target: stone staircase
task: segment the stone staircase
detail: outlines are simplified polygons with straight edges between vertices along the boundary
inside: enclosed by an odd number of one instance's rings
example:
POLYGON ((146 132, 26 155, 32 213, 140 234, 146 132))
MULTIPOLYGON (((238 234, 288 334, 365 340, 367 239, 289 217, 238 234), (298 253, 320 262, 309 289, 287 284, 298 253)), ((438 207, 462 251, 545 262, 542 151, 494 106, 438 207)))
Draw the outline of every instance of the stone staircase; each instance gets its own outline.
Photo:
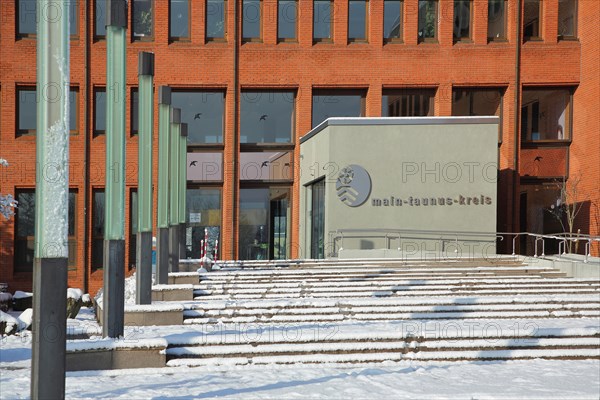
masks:
POLYGON ((557 359, 600 358, 600 281, 592 279, 572 279, 557 270, 523 264, 513 259, 461 260, 447 262, 350 261, 310 262, 282 266, 266 263, 247 263, 243 265, 226 265, 222 270, 200 274, 200 283, 194 286, 194 301, 184 303, 184 325, 201 330, 202 334, 171 338, 166 353, 169 366, 317 363, 366 363, 407 360, 424 361, 447 360, 499 360, 536 358, 557 359))

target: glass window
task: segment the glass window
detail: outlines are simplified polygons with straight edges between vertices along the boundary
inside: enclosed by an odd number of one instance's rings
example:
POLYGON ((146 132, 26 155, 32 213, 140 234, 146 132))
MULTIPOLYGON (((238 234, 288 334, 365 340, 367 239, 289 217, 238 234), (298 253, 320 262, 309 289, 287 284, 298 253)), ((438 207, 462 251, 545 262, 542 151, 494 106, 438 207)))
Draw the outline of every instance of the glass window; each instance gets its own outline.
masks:
POLYGON ((360 117, 364 116, 364 104, 365 94, 361 91, 340 89, 342 90, 314 90, 312 100, 312 127, 315 127, 330 117, 360 117))
POLYGON ((154 32, 154 13, 153 0, 133 0, 130 2, 132 10, 132 30, 134 39, 139 40, 153 40, 154 32))
POLYGON ((397 89, 395 90, 384 90, 382 98, 382 117, 409 117, 434 116, 434 109, 435 89, 397 89))
POLYGON ((418 39, 420 42, 427 41, 437 41, 438 8, 438 0, 419 0, 418 7, 419 5, 418 22, 418 39))
POLYGON ((289 257, 289 225, 290 215, 290 189, 286 187, 271 186, 262 188, 240 188, 239 238, 238 258, 242 260, 253 260, 284 259, 289 257))
POLYGON ((296 37, 296 32, 298 9, 297 0, 278 0, 278 40, 283 41, 295 41, 296 37))
POLYGON ((198 259, 202 257, 205 237, 208 236, 208 242, 206 245, 206 256, 214 260, 216 240, 221 240, 220 236, 221 224, 221 189, 194 188, 187 189, 186 196, 187 213, 186 220, 186 234, 185 238, 186 252, 188 258, 198 259))
POLYGON ((386 0, 384 3, 384 41, 389 42, 402 39, 403 15, 403 2, 399 0, 386 0))
POLYGON ((541 40, 541 0, 524 0, 523 34, 524 40, 541 40))
MULTIPOLYGON (((16 190, 16 199, 19 205, 16 209, 15 225, 14 258, 15 256, 14 268, 15 272, 33 272, 35 221, 35 190, 32 189, 16 190)), ((76 266, 77 243, 76 236, 76 212, 77 190, 69 190, 68 201, 68 266, 76 266)))
POLYGON ((455 42, 470 39, 471 35, 471 12, 472 0, 454 0, 454 8, 453 31, 453 38, 455 42))
POLYGON ((94 91, 94 135, 101 135, 106 133, 106 93, 105 88, 96 88, 94 91))
POLYGON ((501 40, 506 40, 506 35, 507 5, 506 0, 488 0, 488 41, 501 40))
POLYGON ((129 219, 130 223, 129 228, 129 243, 128 268, 131 269, 136 268, 137 262, 136 252, 137 248, 137 233, 138 225, 137 227, 138 217, 138 196, 137 189, 131 189, 130 194, 130 212, 129 219))
MULTIPOLYGON (((498 88, 454 88, 452 100, 452 116, 497 116, 502 118, 502 108, 503 90, 498 88)), ((499 140, 501 140, 502 124, 500 121, 499 130, 499 140)))
POLYGON ((257 92, 243 91, 241 97, 240 114, 240 143, 291 143, 293 139, 294 125, 294 116, 295 92, 263 91, 255 91, 257 92))
MULTIPOLYGON (((22 37, 33 36, 37 35, 37 0, 17 0, 17 35, 22 37)), ((78 23, 79 19, 78 10, 78 5, 80 0, 72 0, 67 3, 69 8, 69 32, 72 37, 78 35, 78 23)))
POLYGON ((226 29, 226 6, 227 2, 223 0, 207 0, 206 7, 206 40, 225 39, 226 29))
POLYGON ((363 0, 349 0, 348 29, 348 41, 365 41, 367 38, 367 25, 368 21, 367 16, 368 6, 368 2, 363 0))
POLYGON ((131 105, 130 112, 131 120, 130 124, 131 130, 131 135, 133 136, 138 134, 139 126, 139 93, 138 88, 132 88, 131 93, 131 105))
POLYGON ((322 41, 331 41, 332 8, 331 0, 315 0, 313 7, 313 39, 315 42, 322 41))
POLYGON ((95 31, 94 31, 96 38, 104 38, 106 35, 106 0, 95 0, 95 31))
POLYGON ((260 40, 261 36, 261 13, 262 2, 259 0, 243 0, 243 17, 242 36, 245 41, 260 40))
POLYGON ((556 88, 556 89, 536 89, 524 89, 522 97, 521 118, 521 138, 523 141, 569 140, 571 135, 571 91, 567 89, 556 88))
MULTIPOLYGON (((17 104, 18 114, 18 124, 17 135, 36 134, 37 111, 36 90, 35 87, 23 87, 17 89, 18 105, 17 104)), ((78 131, 78 104, 77 100, 78 96, 78 88, 71 88, 69 94, 69 106, 70 110, 69 119, 69 129, 71 134, 76 134, 78 131)))
POLYGON ((104 254, 103 250, 104 246, 104 229, 105 207, 105 194, 104 189, 93 189, 92 194, 92 249, 91 266, 92 270, 103 269, 103 264, 104 254))
POLYGON ((218 144, 223 143, 224 115, 225 93, 218 91, 173 91, 172 96, 172 101, 173 107, 181 109, 181 115, 182 123, 188 123, 188 144, 218 144))
POLYGON ((192 152, 187 154, 187 181, 223 181, 223 154, 220 152, 192 152))
POLYGON ((325 259, 325 245, 324 247, 325 234, 324 230, 325 226, 325 207, 325 179, 320 179, 320 180, 310 185, 310 193, 311 197, 310 206, 311 206, 310 215, 311 258, 316 259, 325 259))
POLYGON ((276 151, 272 152, 244 152, 240 153, 240 180, 293 180, 293 175, 292 152, 288 151, 276 151))
POLYGON ((576 38, 577 8, 577 4, 576 0, 559 0, 558 23, 558 34, 559 38, 576 38))
POLYGON ((190 37, 189 21, 190 7, 189 0, 170 0, 170 16, 169 35, 172 40, 176 40, 189 39, 190 37))

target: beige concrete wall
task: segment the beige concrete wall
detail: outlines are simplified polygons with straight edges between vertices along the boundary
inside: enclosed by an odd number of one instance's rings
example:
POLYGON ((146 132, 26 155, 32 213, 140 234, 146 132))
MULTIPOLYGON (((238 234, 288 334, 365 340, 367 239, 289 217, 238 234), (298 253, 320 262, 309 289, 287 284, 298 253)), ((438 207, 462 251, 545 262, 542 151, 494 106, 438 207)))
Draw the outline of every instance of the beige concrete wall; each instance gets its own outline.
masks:
MULTIPOLYGON (((307 209, 310 198, 305 185, 322 176, 326 177, 325 232, 332 232, 341 229, 370 229, 496 232, 497 185, 496 178, 498 152, 497 139, 498 119, 494 117, 476 118, 338 119, 329 121, 328 126, 318 132, 309 134, 301 145, 301 247, 306 251, 301 255, 306 258, 310 253, 309 215, 307 209), (348 165, 357 165, 369 172, 371 183, 371 193, 362 205, 351 207, 340 200, 336 186, 340 171, 348 165), (439 204, 442 197, 445 205, 439 204)), ((361 239, 344 239, 344 248, 363 249, 402 248, 408 244, 408 238, 385 241, 378 233, 370 236, 361 233, 361 239)), ((437 240, 420 240, 428 236, 412 236, 413 246, 423 246, 429 250, 441 246, 437 240)), ((474 251, 475 247, 483 247, 483 243, 467 242, 468 237, 461 237, 462 251, 474 251)), ((326 236, 326 249, 334 246, 326 236)))

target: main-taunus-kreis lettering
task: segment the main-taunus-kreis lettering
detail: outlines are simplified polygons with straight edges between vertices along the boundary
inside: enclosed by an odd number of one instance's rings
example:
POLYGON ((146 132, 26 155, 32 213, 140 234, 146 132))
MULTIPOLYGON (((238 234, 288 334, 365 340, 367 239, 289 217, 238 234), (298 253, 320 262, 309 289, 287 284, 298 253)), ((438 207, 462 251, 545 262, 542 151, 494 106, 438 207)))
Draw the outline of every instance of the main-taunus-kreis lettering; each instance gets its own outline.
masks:
POLYGON ((492 205, 492 197, 482 195, 476 196, 466 196, 460 195, 457 197, 443 197, 439 196, 433 197, 418 197, 414 196, 404 197, 398 197, 392 196, 384 198, 371 198, 371 205, 377 207, 402 207, 406 206, 410 207, 417 206, 437 206, 468 205, 479 206, 492 205))

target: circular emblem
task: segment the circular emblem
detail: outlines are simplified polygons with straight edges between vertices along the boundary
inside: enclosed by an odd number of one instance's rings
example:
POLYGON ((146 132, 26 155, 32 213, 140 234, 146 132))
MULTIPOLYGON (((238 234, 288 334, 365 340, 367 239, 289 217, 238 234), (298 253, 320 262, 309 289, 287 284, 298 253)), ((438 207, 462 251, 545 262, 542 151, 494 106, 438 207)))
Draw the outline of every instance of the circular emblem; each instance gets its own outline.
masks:
POLYGON ((353 164, 345 167, 340 171, 336 184, 337 195, 342 202, 348 206, 355 207, 362 205, 366 201, 370 194, 372 185, 370 176, 364 168, 358 165, 353 164))

